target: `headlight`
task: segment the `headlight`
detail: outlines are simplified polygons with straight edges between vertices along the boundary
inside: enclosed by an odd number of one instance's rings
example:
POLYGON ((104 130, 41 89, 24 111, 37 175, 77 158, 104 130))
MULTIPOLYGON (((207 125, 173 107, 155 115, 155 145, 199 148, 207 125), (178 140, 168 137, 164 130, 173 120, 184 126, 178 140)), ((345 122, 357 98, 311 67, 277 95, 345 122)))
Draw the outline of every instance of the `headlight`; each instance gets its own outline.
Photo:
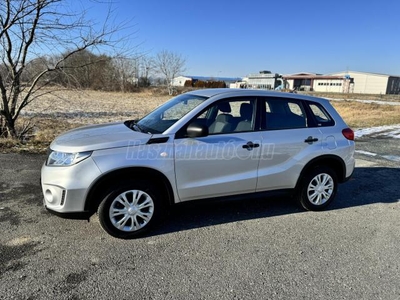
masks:
POLYGON ((75 153, 67 153, 55 151, 51 151, 47 159, 46 164, 46 165, 51 166, 68 166, 73 165, 89 157, 92 153, 92 151, 75 153))

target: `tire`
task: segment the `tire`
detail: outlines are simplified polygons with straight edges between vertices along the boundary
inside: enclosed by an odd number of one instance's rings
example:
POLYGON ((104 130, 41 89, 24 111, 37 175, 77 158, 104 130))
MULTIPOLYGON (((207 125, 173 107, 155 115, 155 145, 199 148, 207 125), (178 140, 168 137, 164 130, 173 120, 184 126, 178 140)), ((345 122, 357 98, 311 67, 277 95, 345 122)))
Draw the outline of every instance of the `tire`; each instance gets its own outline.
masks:
POLYGON ((139 181, 135 182, 126 182, 116 185, 104 198, 100 204, 97 211, 99 218, 100 225, 106 232, 115 237, 125 239, 129 239, 139 237, 149 230, 159 221, 162 210, 162 201, 161 196, 157 188, 147 181, 139 181))
POLYGON ((303 180, 301 185, 299 194, 297 199, 301 207, 307 210, 317 211, 324 210, 334 199, 336 195, 337 190, 338 182, 336 174, 333 170, 328 167, 316 167, 306 174, 303 180))

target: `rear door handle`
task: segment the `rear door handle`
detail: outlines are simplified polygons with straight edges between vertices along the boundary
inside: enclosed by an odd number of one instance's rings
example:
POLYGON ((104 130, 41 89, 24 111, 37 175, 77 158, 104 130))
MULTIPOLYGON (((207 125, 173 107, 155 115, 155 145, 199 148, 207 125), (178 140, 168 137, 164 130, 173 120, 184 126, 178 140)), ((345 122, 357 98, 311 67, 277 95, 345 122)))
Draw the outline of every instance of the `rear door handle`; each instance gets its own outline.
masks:
POLYGON ((250 149, 248 150, 259 147, 260 145, 258 143, 248 142, 248 143, 242 146, 242 148, 246 149, 250 149))
POLYGON ((318 141, 318 138, 314 138, 311 136, 310 136, 303 142, 305 142, 309 144, 311 144, 318 141))

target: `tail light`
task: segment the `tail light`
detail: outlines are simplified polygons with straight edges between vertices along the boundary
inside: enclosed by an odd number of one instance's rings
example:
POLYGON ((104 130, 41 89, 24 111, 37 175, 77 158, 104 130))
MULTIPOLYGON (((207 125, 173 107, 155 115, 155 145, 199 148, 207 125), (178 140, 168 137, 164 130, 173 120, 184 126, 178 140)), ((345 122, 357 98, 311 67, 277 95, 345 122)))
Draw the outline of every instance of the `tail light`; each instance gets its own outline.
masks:
POLYGON ((353 130, 349 128, 346 128, 342 130, 342 133, 345 138, 352 141, 354 140, 354 132, 353 130))

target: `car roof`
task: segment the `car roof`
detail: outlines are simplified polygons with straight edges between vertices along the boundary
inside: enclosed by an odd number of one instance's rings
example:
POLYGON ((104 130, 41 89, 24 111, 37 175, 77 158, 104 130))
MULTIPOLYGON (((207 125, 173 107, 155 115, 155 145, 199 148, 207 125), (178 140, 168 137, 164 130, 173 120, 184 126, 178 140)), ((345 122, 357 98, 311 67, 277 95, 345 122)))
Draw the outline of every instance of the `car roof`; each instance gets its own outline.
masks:
POLYGON ((250 96, 272 97, 289 98, 299 99, 318 102, 322 103, 330 101, 326 100, 328 99, 294 93, 287 93, 283 92, 266 90, 254 89, 244 89, 222 88, 218 88, 214 89, 201 89, 189 92, 187 93, 194 95, 206 97, 210 98, 216 96, 227 97, 250 96))

